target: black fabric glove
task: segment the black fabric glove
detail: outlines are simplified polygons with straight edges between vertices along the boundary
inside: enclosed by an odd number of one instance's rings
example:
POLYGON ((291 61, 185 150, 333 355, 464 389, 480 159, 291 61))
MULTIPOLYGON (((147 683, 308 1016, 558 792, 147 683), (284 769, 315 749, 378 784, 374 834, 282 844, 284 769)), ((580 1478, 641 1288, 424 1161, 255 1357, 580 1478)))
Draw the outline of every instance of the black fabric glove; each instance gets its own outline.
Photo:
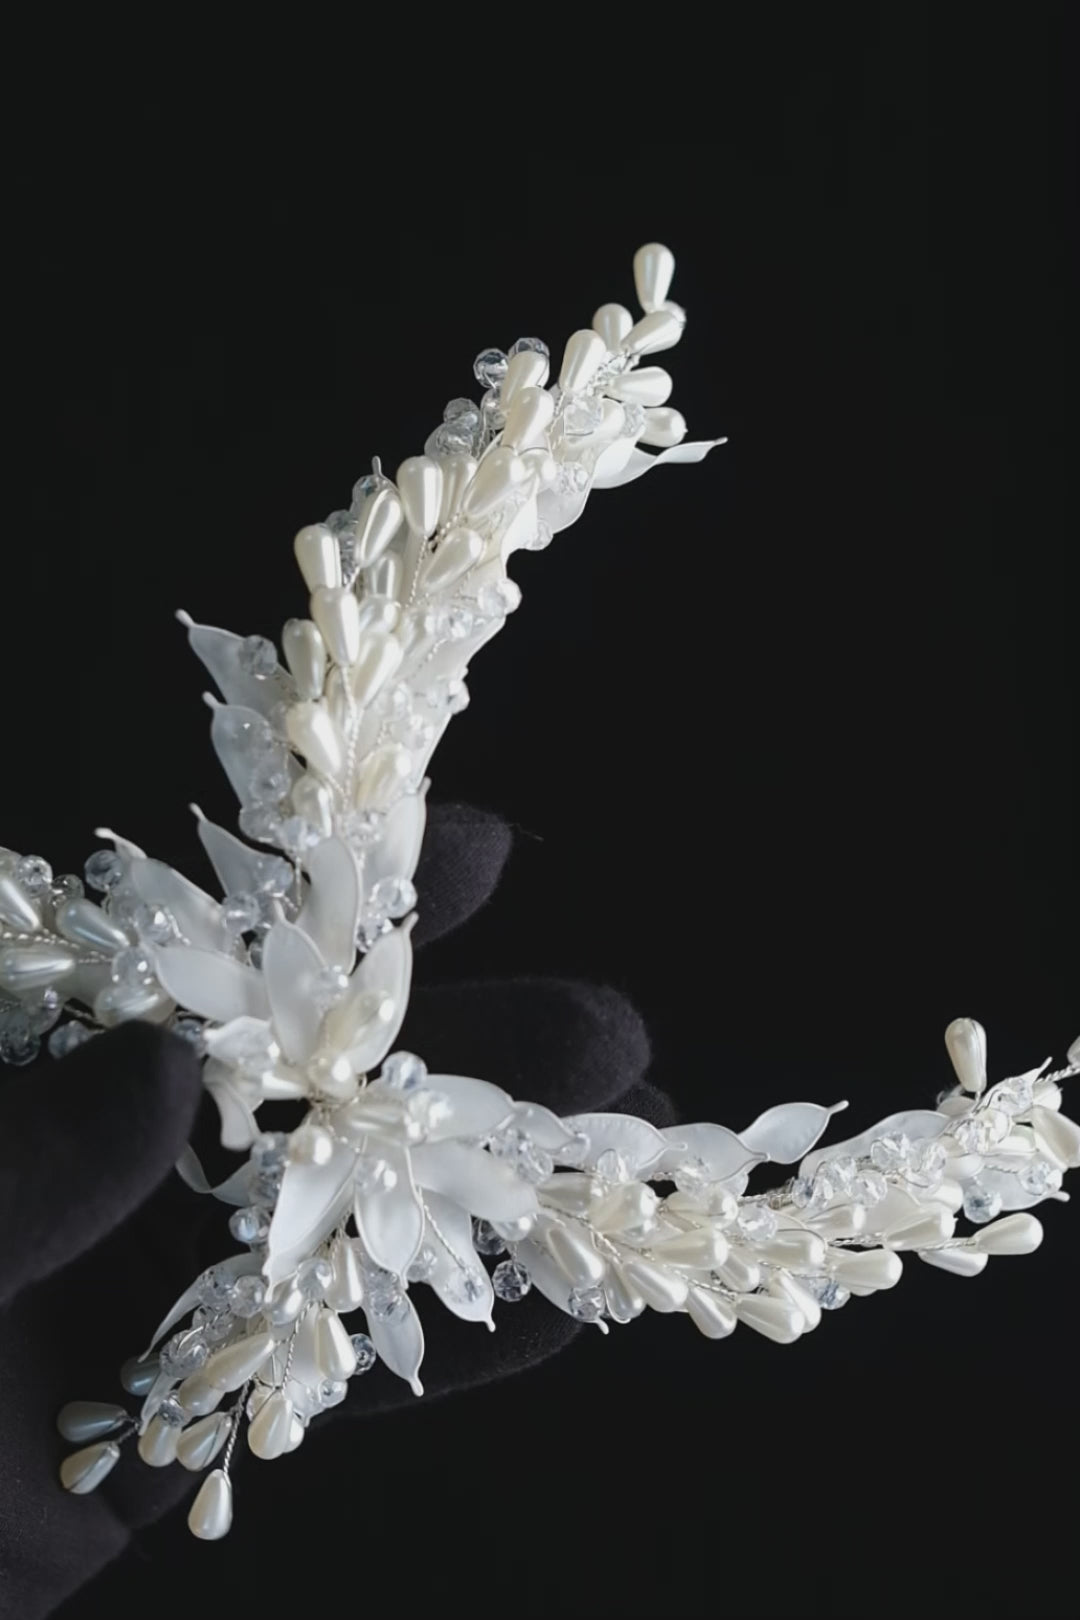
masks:
MULTIPOLYGON (((195 1122, 203 1095, 199 1065, 186 1042, 148 1026, 132 1024, 88 1043, 62 1061, 0 1078, 0 1449, 7 1477, 0 1498, 0 1615, 39 1620, 123 1551, 133 1532, 190 1496, 198 1480, 179 1466, 154 1471, 139 1462, 130 1443, 109 1479, 92 1496, 72 1497, 57 1482, 57 1462, 70 1447, 54 1433, 55 1412, 69 1398, 124 1399, 117 1373, 123 1358, 142 1349, 158 1316, 201 1268, 229 1251, 225 1206, 194 1194, 170 1171, 195 1122)), ((473 1073, 562 1113, 618 1107, 666 1124, 673 1118, 666 1096, 641 1083, 650 1054, 641 1021, 616 992, 560 981, 520 980, 415 988, 401 1044, 421 1051, 435 1071, 473 1073)), ((542 1299, 532 1296, 499 1314, 496 1334, 463 1327, 440 1306, 424 1310, 426 1399, 520 1371, 559 1351, 580 1329, 542 1299)), ((417 885, 425 901, 415 938, 430 942, 464 921, 492 895, 510 850, 511 832, 498 818, 459 806, 432 811, 417 885)), ((312 1427, 414 1401, 406 1386, 380 1365, 351 1390, 349 1400, 312 1427)))

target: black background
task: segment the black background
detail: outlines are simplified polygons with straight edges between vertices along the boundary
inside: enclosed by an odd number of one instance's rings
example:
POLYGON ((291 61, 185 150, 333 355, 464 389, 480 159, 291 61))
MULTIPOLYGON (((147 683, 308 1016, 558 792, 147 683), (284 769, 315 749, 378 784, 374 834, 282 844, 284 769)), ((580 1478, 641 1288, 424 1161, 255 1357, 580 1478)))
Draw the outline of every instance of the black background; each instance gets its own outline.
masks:
MULTIPOLYGON (((557 347, 604 300, 632 301, 631 253, 648 238, 672 245, 689 334, 669 361, 692 437, 731 436, 706 462, 596 497, 581 524, 514 567, 525 604, 470 674, 473 702, 436 757, 433 794, 495 807, 520 829, 513 865, 493 906, 421 964, 430 979, 504 970, 576 974, 623 988, 649 1021, 655 1068, 683 1115, 741 1126, 776 1100, 850 1098, 852 1132, 899 1105, 927 1103, 950 1077, 941 1032, 960 1013, 987 1023, 996 1078, 1062 1052, 1077 1035, 1076 593, 1065 511, 1064 49, 1052 10, 955 8, 949 38, 916 7, 792 14, 745 56, 729 47, 700 141, 617 79, 607 109, 569 93, 530 124, 523 104, 374 147, 339 105, 333 153, 272 155, 258 124, 221 147, 147 95, 25 148, 11 175, 15 432, 6 472, 13 518, 4 547, 4 842, 77 870, 102 820, 203 877, 186 803, 228 821, 233 808, 206 739, 203 679, 170 615, 176 606, 240 632, 271 632, 303 605, 288 543, 295 528, 342 504, 373 452, 391 469, 420 446, 449 396, 470 391, 473 353, 533 331, 557 347)), ((1051 1203, 1044 1250, 968 1284, 912 1263, 898 1293, 856 1302, 792 1350, 743 1332, 719 1346, 655 1315, 606 1340, 585 1334, 564 1357, 517 1381, 364 1423, 339 1422, 276 1468, 240 1467, 236 1528, 219 1548, 194 1545, 178 1517, 156 1528, 62 1614, 219 1612, 240 1591, 253 1611, 290 1613, 325 1570, 349 1605, 410 1612, 884 1614, 924 1601, 962 1615, 1050 1612, 1074 1498, 1055 1462, 1075 1431, 1075 1216, 1051 1203)), ((266 141, 314 118, 316 98, 267 116, 266 141)), ((672 44, 659 51, 661 78, 681 72, 672 44)))

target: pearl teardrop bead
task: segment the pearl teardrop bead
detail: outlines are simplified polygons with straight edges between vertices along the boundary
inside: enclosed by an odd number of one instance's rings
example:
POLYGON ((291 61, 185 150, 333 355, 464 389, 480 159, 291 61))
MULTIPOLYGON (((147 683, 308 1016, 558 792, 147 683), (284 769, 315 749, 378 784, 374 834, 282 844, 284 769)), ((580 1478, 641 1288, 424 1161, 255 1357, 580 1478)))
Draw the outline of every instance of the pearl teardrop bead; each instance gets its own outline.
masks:
POLYGON ((88 1494, 96 1488, 114 1467, 120 1456, 120 1447, 112 1442, 100 1442, 72 1454, 61 1462, 59 1473, 61 1483, 66 1490, 74 1494, 88 1494))
POLYGON ((314 769, 325 776, 336 777, 343 768, 345 755, 343 739, 324 701, 298 703, 289 709, 286 715, 286 731, 290 741, 314 769))
POLYGON ((574 1287, 598 1284, 603 1279, 606 1269, 605 1263, 587 1234, 572 1226, 552 1223, 544 1233, 544 1242, 559 1268, 574 1287))
POLYGON ((238 1389, 263 1366, 274 1348, 274 1340, 271 1334, 264 1332, 257 1332, 215 1352, 206 1363, 202 1371, 207 1380, 225 1391, 238 1389))
POLYGON ((951 1238, 955 1230, 955 1217, 946 1210, 931 1209, 890 1229, 883 1240, 890 1248, 899 1250, 928 1248, 951 1238))
POLYGON ((231 1482, 224 1470, 217 1469, 207 1476, 193 1501, 188 1517, 188 1527, 195 1536, 203 1540, 218 1540, 225 1536, 231 1527, 233 1510, 231 1482))
POLYGON ((537 351, 530 348, 510 357, 500 392, 500 405, 505 412, 521 390, 542 387, 547 378, 549 368, 546 357, 537 351))
POLYGON ((348 1379, 356 1369, 357 1356, 349 1335, 335 1310, 323 1308, 317 1314, 315 1328, 315 1356, 317 1365, 325 1378, 335 1381, 348 1379))
POLYGON ((150 1419, 137 1444, 138 1456, 148 1465, 154 1467, 165 1467, 175 1461, 180 1430, 176 1427, 165 1423, 160 1417, 155 1416, 150 1419))
POLYGON ((728 1287, 739 1293, 749 1293, 758 1287, 761 1279, 760 1267, 736 1251, 731 1251, 724 1262, 716 1268, 721 1279, 728 1287))
POLYGON ((645 427, 640 436, 640 442, 659 447, 670 447, 681 443, 687 432, 687 422, 680 412, 668 406, 663 406, 644 410, 645 427))
POLYGON ((324 524, 307 525, 299 531, 294 540, 294 551, 303 577, 309 591, 322 587, 335 587, 341 584, 341 571, 340 550, 336 538, 324 524))
POLYGON ((577 392, 583 389, 592 378, 605 357, 606 345, 598 333, 591 329, 582 329, 573 333, 567 341, 559 376, 559 385, 566 392, 577 392))
POLYGON ((963 1090, 977 1094, 985 1089, 987 1078, 987 1041, 985 1029, 975 1019, 961 1018, 950 1023, 945 1032, 945 1043, 950 1058, 963 1090))
POLYGON ((896 1285, 902 1276, 903 1264, 899 1254, 883 1249, 839 1251, 833 1254, 831 1269, 837 1280, 852 1288, 888 1289, 896 1285))
POLYGON ((974 1249, 957 1247, 937 1250, 918 1251, 918 1257, 929 1265, 960 1277, 968 1278, 980 1275, 988 1263, 988 1256, 974 1249))
POLYGON ((817 1299, 794 1277, 784 1270, 778 1270, 768 1286, 773 1297, 783 1299, 795 1306, 804 1318, 806 1332, 812 1331, 819 1326, 822 1318, 822 1309, 817 1299))
POLYGON ((74 898, 63 903, 56 911, 56 929, 70 942, 113 953, 130 945, 130 939, 126 932, 116 924, 94 903, 83 898, 74 898))
POLYGON ((330 1257, 333 1275, 332 1282, 325 1295, 326 1302, 336 1310, 346 1312, 356 1309, 362 1302, 364 1295, 364 1276, 360 1253, 351 1239, 340 1238, 333 1246, 330 1257))
POLYGON ((402 580, 402 558, 395 553, 386 552, 367 570, 364 582, 366 590, 370 597, 392 599, 398 596, 402 580))
POLYGON ((357 522, 354 555, 359 568, 366 569, 377 560, 390 544, 401 525, 403 515, 401 502, 395 487, 387 483, 380 486, 365 502, 357 522))
POLYGON ((657 1257, 677 1264, 708 1268, 722 1265, 729 1255, 729 1246, 725 1236, 706 1227, 674 1234, 657 1240, 650 1246, 657 1257))
POLYGON ((443 485, 439 516, 440 525, 448 524, 460 512, 465 492, 472 482, 478 467, 478 462, 472 457, 461 455, 441 459, 440 463, 443 469, 443 485))
POLYGON ((442 491, 443 474, 440 465, 429 456, 417 456, 408 459, 398 468, 397 483, 406 521, 413 532, 428 538, 434 531, 438 522, 442 491))
POLYGON ((400 641, 387 630, 373 629, 366 635, 350 676, 353 698, 360 707, 366 707, 379 692, 401 663, 404 650, 400 641))
POLYGON ((121 1382, 125 1390, 140 1397, 146 1395, 158 1376, 159 1366, 159 1357, 152 1355, 143 1360, 138 1358, 130 1358, 121 1369, 121 1382))
POLYGON ((205 1376, 204 1371, 196 1371, 183 1380, 176 1391, 177 1398, 187 1414, 191 1417, 202 1417, 214 1411, 223 1398, 224 1390, 205 1376))
POLYGON ((326 672, 327 658, 326 644, 316 624, 309 620, 291 619, 284 625, 282 633, 282 646, 287 665, 295 680, 299 696, 306 700, 314 700, 322 695, 326 672))
POLYGON ((130 1420, 128 1412, 118 1405, 88 1401, 73 1401, 62 1407, 57 1417, 57 1430, 64 1438, 75 1443, 84 1443, 105 1438, 123 1428, 130 1420))
POLYGON ((358 599, 351 588, 343 587, 321 587, 312 593, 311 602, 312 615, 332 657, 339 665, 347 667, 355 662, 360 648, 361 630, 358 599))
POLYGON ((275 1390, 265 1400, 248 1426, 247 1437, 249 1448, 253 1454, 263 1460, 273 1460, 283 1454, 288 1443, 294 1411, 292 1402, 279 1390, 275 1390))
POLYGON ((634 325, 632 312, 624 306, 616 303, 608 303, 599 307, 593 317, 592 326, 603 340, 607 349, 611 351, 617 351, 634 325))
POLYGON ((484 551, 484 542, 474 530, 464 527, 458 527, 448 531, 441 540, 438 549, 426 565, 421 576, 421 589, 428 593, 440 592, 456 582, 478 562, 484 551))
POLYGON ((358 773, 355 798, 357 808, 387 809, 405 787, 412 772, 412 761, 408 750, 398 745, 386 745, 375 750, 370 754, 358 773))
POLYGON ((520 391, 507 413, 502 435, 502 443, 516 450, 543 445, 545 433, 554 416, 554 398, 548 391, 538 388, 525 388, 520 391))
POLYGON ((754 1295, 736 1300, 735 1308, 738 1319, 777 1344, 790 1344, 800 1337, 806 1326, 806 1321, 801 1311, 789 1301, 762 1295, 754 1295))
POLYGON ((50 987, 71 972, 75 966, 75 956, 55 946, 45 945, 23 945, 10 947, 0 952, 0 987, 18 994, 50 987))
POLYGON ((1047 1155, 1064 1167, 1073 1169, 1080 1168, 1080 1125, 1058 1112, 1039 1106, 1032 1110, 1032 1118, 1036 1139, 1047 1155))
POLYGON ((498 447, 489 452, 478 466, 474 477, 464 496, 463 509, 467 515, 476 518, 484 516, 508 497, 527 475, 525 467, 518 456, 511 450, 498 447))
POLYGON ((35 932, 41 928, 42 918, 39 909, 16 881, 5 873, 0 873, 0 923, 5 923, 10 927, 22 932, 35 932))
POLYGON ((645 407, 656 407, 665 405, 670 396, 673 384, 670 373, 660 367, 643 367, 636 370, 628 371, 605 386, 605 392, 619 401, 637 403, 645 407))
POLYGON ((198 1473, 208 1466, 224 1445, 230 1431, 232 1420, 227 1414, 211 1414, 190 1425, 181 1432, 177 1445, 177 1459, 186 1469, 198 1473))
POLYGON ((649 243, 638 249, 633 258, 633 272, 637 296, 643 310, 650 312, 662 306, 668 297, 675 269, 675 259, 670 249, 660 243, 649 243))
POLYGON ((1017 1213, 988 1225, 975 1234, 971 1243, 977 1251, 985 1255, 1024 1255, 1034 1252, 1041 1244, 1044 1234, 1041 1222, 1035 1217, 1027 1213, 1017 1213))
POLYGON ((683 334, 683 322, 669 310, 657 310, 647 314, 633 326, 622 342, 621 347, 627 352, 634 354, 657 352, 673 347, 680 341, 683 334))
POLYGON ((614 1268, 609 1268, 604 1281, 604 1290, 608 1313, 614 1321, 621 1323, 629 1322, 642 1314, 645 1309, 645 1301, 639 1292, 628 1284, 625 1278, 614 1268))
POLYGON ((692 1322, 705 1337, 715 1340, 725 1338, 735 1330, 738 1318, 733 1304, 727 1299, 704 1288, 692 1287, 689 1291, 686 1310, 692 1322))
POLYGON ((641 1295, 649 1307, 659 1312, 666 1313, 680 1310, 687 1301, 688 1286, 685 1280, 677 1274, 652 1261, 643 1258, 625 1261, 620 1266, 621 1274, 630 1287, 641 1295))

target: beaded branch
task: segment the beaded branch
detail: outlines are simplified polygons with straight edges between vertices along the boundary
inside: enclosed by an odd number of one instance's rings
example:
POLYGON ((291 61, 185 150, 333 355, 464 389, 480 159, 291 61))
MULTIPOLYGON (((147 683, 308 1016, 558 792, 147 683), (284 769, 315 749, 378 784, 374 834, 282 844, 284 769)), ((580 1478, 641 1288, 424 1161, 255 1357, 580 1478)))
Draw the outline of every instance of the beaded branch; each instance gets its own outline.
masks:
POLYGON ((0 850, 0 1056, 14 1065, 33 1060, 43 1039, 59 1059, 104 1028, 141 1018, 178 1032, 197 1048, 226 1147, 244 1155, 238 1170, 212 1189, 190 1147, 176 1167, 191 1187, 233 1206, 228 1228, 241 1250, 206 1270, 180 1296, 121 1380, 143 1402, 136 1417, 116 1405, 74 1401, 58 1417, 62 1435, 81 1446, 60 1468, 67 1490, 88 1493, 112 1470, 129 1435, 146 1463, 209 1470, 188 1516, 196 1537, 218 1539, 232 1523, 231 1459, 242 1429, 254 1454, 272 1459, 301 1445, 313 1417, 345 1400, 348 1381, 381 1360, 419 1395, 424 1336, 413 1296, 426 1289, 459 1318, 493 1327, 493 1306, 538 1290, 556 1308, 605 1331, 650 1310, 685 1314, 704 1335, 720 1340, 742 1323, 777 1343, 792 1343, 849 1300, 895 1286, 906 1254, 961 1277, 976 1277, 993 1256, 1031 1252, 1043 1233, 1030 1208, 1062 1193, 1062 1172, 1080 1165, 1080 1128, 1062 1114, 1060 1081, 1080 1071, 1080 1040, 1056 1072, 1047 1064, 988 1088, 985 1031, 971 1018, 954 1021, 945 1037, 958 1082, 933 1107, 900 1112, 832 1148, 814 1146, 841 1103, 774 1106, 739 1133, 707 1122, 659 1129, 636 1117, 605 1112, 562 1118, 481 1078, 429 1073, 421 1057, 394 1047, 409 999, 415 873, 424 831, 427 764, 450 718, 468 704, 467 666, 520 602, 506 564, 516 549, 540 550, 580 516, 590 491, 624 485, 663 463, 699 462, 716 442, 688 444, 666 370, 640 361, 679 342, 686 317, 668 298, 674 259, 654 243, 633 260, 642 318, 610 303, 569 340, 552 386, 547 346, 531 337, 479 355, 473 368, 484 397, 452 400, 421 454, 386 478, 378 465, 354 487, 351 505, 297 534, 294 549, 310 598, 310 617, 286 623, 280 646, 180 619, 225 701, 210 697, 212 744, 240 803, 240 838, 197 813, 198 835, 222 885, 221 901, 107 829, 84 877, 54 876, 45 859, 0 850), (294 1100, 303 1116, 291 1132, 261 1132, 257 1112, 266 1100, 294 1100), (750 1173, 766 1163, 798 1167, 783 1185, 748 1192, 750 1173))

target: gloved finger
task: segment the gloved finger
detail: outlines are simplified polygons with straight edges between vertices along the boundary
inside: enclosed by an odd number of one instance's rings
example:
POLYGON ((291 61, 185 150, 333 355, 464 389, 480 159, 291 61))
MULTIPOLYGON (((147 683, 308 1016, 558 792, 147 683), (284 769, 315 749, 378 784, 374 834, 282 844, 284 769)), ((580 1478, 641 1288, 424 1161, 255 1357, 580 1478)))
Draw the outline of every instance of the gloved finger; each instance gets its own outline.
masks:
POLYGON ((401 1047, 422 1054, 431 1072, 470 1075, 497 1083, 517 1099, 541 1103, 561 1115, 612 1108, 619 1097, 642 1079, 651 1059, 648 1038, 640 1016, 626 998, 613 989, 570 980, 534 978, 419 987, 414 991, 399 1043, 401 1047))
POLYGON ((170 1171, 188 1136, 201 1093, 201 1070, 192 1048, 184 1041, 143 1023, 131 1023, 83 1045, 47 1074, 36 1068, 5 1084, 2 1135, 0 1139, 0 1304, 94 1245, 138 1207, 170 1171))
POLYGON ((508 825, 495 814, 465 805, 451 804, 430 807, 424 842, 415 880, 419 898, 419 919, 413 936, 415 945, 430 943, 463 924, 490 899, 501 878, 512 847, 512 834, 508 825))

